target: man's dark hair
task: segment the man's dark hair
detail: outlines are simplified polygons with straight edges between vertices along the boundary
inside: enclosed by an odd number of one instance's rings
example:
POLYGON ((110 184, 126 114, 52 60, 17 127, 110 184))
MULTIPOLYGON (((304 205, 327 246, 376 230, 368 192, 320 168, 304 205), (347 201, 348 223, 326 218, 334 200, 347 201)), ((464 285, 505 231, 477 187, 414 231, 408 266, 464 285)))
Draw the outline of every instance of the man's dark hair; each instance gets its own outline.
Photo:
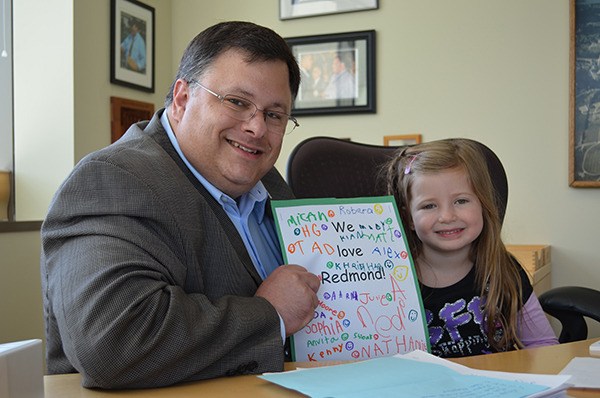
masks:
POLYGON ((232 21, 217 24, 210 27, 198 34, 188 45, 183 54, 177 74, 165 99, 165 106, 169 106, 173 100, 173 91, 175 83, 179 78, 188 82, 200 77, 220 54, 231 49, 239 49, 247 53, 246 62, 250 63, 277 60, 283 61, 287 64, 289 77, 289 84, 293 100, 297 95, 300 82, 300 74, 297 62, 285 40, 273 30, 250 22, 232 21))

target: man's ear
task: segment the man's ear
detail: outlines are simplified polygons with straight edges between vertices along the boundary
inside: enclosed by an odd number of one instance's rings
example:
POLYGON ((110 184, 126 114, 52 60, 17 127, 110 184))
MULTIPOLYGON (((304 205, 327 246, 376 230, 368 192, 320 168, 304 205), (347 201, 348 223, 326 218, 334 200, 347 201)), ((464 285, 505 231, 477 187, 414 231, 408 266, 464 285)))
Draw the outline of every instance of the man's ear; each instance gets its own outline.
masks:
POLYGON ((183 117, 186 109, 187 103, 190 97, 190 91, 189 84, 181 79, 178 79, 175 83, 173 90, 173 100, 171 104, 171 114, 173 118, 175 123, 179 123, 183 117))

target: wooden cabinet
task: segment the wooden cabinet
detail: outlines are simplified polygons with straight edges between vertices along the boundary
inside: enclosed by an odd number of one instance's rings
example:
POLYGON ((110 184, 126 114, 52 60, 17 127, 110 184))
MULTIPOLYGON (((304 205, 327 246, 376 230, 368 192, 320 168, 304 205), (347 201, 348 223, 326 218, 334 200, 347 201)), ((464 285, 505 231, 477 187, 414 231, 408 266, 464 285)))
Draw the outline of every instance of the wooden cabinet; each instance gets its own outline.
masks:
POLYGON ((511 245, 507 244, 506 248, 519 262, 523 267, 527 273, 531 283, 537 296, 551 288, 551 247, 548 245, 511 245))
POLYGON ((0 170, 0 221, 9 221, 9 212, 8 208, 10 203, 11 187, 11 173, 7 171, 0 170))

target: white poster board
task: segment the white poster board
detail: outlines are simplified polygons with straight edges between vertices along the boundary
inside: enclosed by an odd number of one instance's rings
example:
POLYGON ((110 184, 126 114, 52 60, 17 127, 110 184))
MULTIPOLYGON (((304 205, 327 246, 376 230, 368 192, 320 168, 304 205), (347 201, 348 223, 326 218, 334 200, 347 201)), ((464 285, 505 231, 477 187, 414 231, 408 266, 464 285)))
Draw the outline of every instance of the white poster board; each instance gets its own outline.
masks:
POLYGON ((393 196, 345 199, 302 199, 271 202, 285 263, 302 265, 321 279, 321 285, 318 292, 319 302, 312 321, 292 337, 292 355, 294 361, 359 360, 405 353, 418 349, 429 352, 429 339, 422 301, 411 255, 408 250, 397 208, 393 196))

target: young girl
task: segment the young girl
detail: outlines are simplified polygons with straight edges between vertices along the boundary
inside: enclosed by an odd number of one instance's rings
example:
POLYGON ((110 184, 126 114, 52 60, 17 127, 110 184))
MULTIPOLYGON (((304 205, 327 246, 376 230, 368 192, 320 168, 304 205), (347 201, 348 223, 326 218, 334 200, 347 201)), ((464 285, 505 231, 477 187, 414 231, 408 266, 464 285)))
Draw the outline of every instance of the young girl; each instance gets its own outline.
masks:
POLYGON ((456 357, 510 350, 516 348, 556 344, 558 341, 542 309, 525 272, 515 259, 508 253, 501 239, 501 219, 486 161, 475 142, 463 139, 446 139, 403 148, 387 165, 388 192, 396 197, 401 217, 405 222, 408 243, 415 263, 428 323, 432 353, 442 357, 456 357))

